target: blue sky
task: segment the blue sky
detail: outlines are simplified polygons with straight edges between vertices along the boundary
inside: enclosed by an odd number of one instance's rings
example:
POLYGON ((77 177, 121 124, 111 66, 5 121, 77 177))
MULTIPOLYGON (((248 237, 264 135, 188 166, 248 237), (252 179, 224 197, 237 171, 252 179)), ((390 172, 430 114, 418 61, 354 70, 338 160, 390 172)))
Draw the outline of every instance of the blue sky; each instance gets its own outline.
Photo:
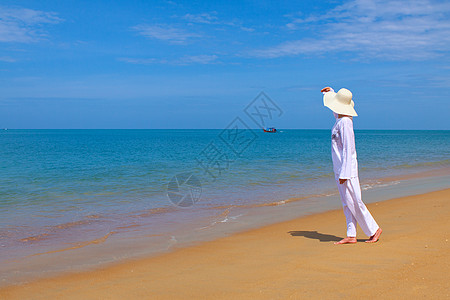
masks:
POLYGON ((361 0, 339 1, 106 1, 1 1, 0 8, 0 127, 15 128, 223 128, 235 117, 241 115, 246 105, 261 91, 266 92, 285 113, 271 125, 281 128, 330 128, 334 122, 331 112, 322 105, 321 87, 330 85, 336 89, 346 87, 352 91, 359 117, 355 118, 355 129, 450 129, 450 6, 448 1, 384 1, 361 0))

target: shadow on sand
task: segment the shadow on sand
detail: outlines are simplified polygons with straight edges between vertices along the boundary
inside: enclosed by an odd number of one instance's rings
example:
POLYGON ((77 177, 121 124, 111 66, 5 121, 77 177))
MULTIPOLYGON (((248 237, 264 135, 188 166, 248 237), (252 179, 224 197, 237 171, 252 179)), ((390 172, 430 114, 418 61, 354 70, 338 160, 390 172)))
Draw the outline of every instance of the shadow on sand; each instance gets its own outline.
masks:
MULTIPOLYGON (((288 233, 292 236, 302 236, 306 238, 319 240, 321 242, 336 242, 341 240, 343 238, 334 235, 318 233, 317 231, 289 231, 288 233)), ((358 243, 359 242, 367 241, 365 239, 357 239, 358 243)))

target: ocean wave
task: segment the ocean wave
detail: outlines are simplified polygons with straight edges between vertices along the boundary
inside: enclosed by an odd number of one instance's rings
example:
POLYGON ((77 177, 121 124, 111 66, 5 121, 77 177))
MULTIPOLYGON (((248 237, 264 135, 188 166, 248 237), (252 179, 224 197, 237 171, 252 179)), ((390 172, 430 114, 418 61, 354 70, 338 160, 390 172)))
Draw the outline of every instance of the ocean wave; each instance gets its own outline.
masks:
POLYGON ((450 164, 450 159, 444 159, 446 160, 432 161, 421 162, 411 163, 411 162, 403 164, 398 165, 394 165, 392 168, 398 169, 407 168, 421 167, 440 166, 449 166, 450 164))
POLYGON ((400 181, 394 181, 388 182, 378 181, 374 183, 361 184, 361 190, 363 191, 375 188, 382 187, 390 186, 395 185, 400 183, 400 181))
POLYGON ((74 245, 71 247, 48 251, 47 252, 37 253, 30 255, 31 256, 36 256, 40 255, 51 254, 61 252, 78 249, 81 248, 91 245, 104 243, 110 236, 116 233, 115 231, 112 231, 107 234, 99 238, 92 240, 82 242, 72 243, 74 245))

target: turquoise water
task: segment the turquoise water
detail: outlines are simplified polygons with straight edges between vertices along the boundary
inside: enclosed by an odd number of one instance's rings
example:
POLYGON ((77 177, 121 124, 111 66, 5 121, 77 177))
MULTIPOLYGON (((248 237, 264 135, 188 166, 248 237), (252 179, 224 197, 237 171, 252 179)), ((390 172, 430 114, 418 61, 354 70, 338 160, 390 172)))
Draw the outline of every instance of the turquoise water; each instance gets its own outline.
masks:
MULTIPOLYGON (((299 199, 314 195, 323 195, 336 192, 332 170, 329 130, 283 130, 275 134, 252 130, 242 131, 242 138, 235 137, 231 131, 213 130, 8 130, 0 132, 0 150, 2 154, 0 190, 0 260, 9 260, 66 248, 104 237, 112 233, 116 236, 138 236, 142 233, 157 236, 170 236, 189 222, 207 226, 218 216, 226 214, 230 208, 261 206, 290 199, 299 199), (168 184, 175 175, 188 172, 200 181, 202 195, 194 195, 195 204, 186 208, 175 206, 167 196, 168 184)), ((446 167, 450 165, 450 131, 393 131, 355 130, 360 176, 363 182, 370 184, 370 179, 409 173, 429 168, 446 167)), ((177 191, 181 194, 190 193, 188 189, 177 191)))

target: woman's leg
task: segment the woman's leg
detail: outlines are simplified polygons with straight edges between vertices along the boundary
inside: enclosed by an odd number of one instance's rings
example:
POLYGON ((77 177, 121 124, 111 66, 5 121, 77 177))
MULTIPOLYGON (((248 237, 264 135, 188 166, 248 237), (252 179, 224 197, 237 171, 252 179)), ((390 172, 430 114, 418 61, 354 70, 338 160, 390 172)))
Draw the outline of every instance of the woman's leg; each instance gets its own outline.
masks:
POLYGON ((365 205, 362 201, 360 185, 358 176, 353 178, 349 179, 344 183, 346 191, 346 195, 349 196, 345 198, 346 204, 351 213, 366 235, 370 237, 374 235, 377 231, 379 227, 374 219, 365 205))
POLYGON ((343 207, 344 214, 346 218, 347 228, 347 236, 350 237, 356 237, 356 231, 357 221, 347 204, 349 198, 351 200, 351 196, 348 189, 347 188, 346 183, 342 184, 339 183, 339 178, 336 179, 336 180, 341 200, 343 207))

